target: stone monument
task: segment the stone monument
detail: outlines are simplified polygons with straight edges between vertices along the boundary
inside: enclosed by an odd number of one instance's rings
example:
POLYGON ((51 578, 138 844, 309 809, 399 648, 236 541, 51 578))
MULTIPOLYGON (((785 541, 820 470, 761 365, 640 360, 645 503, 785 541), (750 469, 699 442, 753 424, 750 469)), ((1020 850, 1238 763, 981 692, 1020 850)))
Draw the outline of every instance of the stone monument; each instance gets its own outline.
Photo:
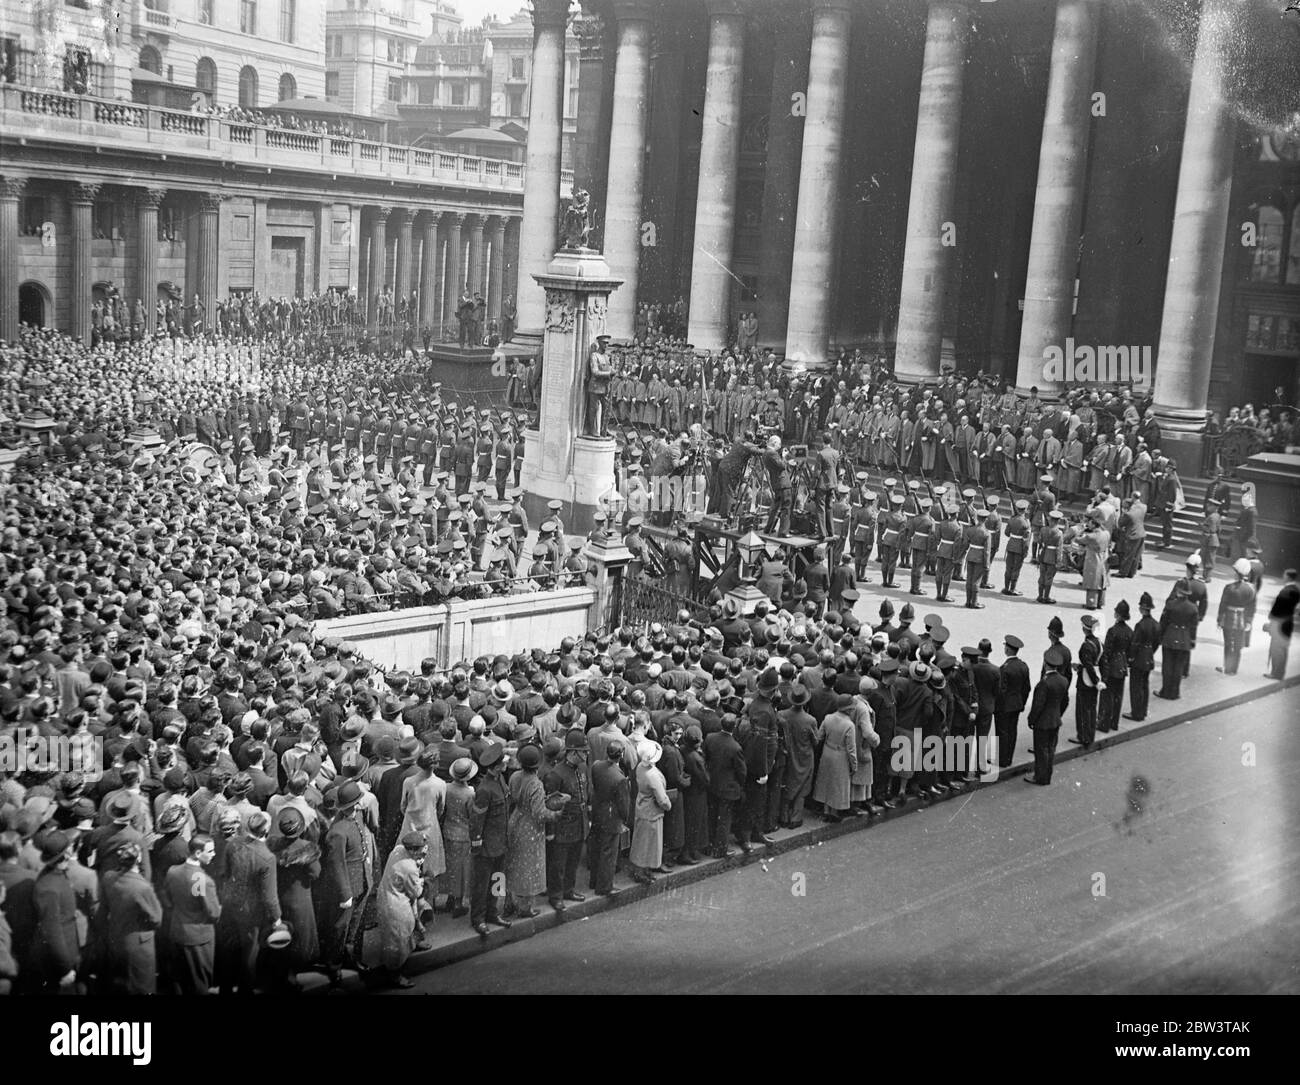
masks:
POLYGON ((591 219, 585 193, 578 192, 564 215, 562 244, 543 273, 533 276, 545 292, 545 313, 538 429, 525 432, 526 452, 521 480, 525 493, 524 504, 531 524, 539 524, 548 517, 547 502, 557 499, 565 502, 564 522, 569 533, 587 534, 593 527, 593 515, 602 508, 602 499, 615 488, 615 440, 601 433, 588 433, 588 407, 591 400, 591 373, 603 371, 598 357, 593 370, 593 355, 601 355, 600 341, 606 334, 607 298, 623 281, 613 277, 601 253, 587 245, 591 219))

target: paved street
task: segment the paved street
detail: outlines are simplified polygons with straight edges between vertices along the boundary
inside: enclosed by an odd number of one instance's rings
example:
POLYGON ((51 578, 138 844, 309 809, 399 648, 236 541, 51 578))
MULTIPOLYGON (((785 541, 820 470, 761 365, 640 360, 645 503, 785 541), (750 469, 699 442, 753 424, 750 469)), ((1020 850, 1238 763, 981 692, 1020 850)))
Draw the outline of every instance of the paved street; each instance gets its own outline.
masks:
POLYGON ((1300 991, 1300 743, 1300 691, 1291 690, 1060 765, 1051 788, 1033 788, 1016 778, 825 844, 796 851, 549 932, 417 978, 417 993, 1279 993, 1300 991))

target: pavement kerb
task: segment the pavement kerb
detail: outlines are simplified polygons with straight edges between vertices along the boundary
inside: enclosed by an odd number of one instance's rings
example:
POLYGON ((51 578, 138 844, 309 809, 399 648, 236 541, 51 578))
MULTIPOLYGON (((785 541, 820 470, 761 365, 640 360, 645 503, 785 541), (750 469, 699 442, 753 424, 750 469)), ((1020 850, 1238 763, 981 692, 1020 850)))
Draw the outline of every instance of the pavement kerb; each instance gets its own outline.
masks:
MULTIPOLYGON (((570 903, 562 914, 542 903, 540 915, 530 920, 515 919, 510 929, 494 927, 486 939, 466 927, 466 938, 411 955, 403 970, 406 975, 415 976, 486 953, 549 930, 684 887, 738 867, 764 862, 775 856, 867 830, 877 825, 969 795, 1025 775, 1032 769, 1032 763, 1021 763, 1001 771, 997 781, 972 786, 938 799, 910 801, 902 809, 888 810, 875 817, 860 816, 837 823, 821 823, 797 830, 767 846, 757 846, 749 855, 738 854, 726 859, 706 861, 692 867, 678 867, 649 884, 622 888, 614 898, 590 896, 584 902, 570 903)), ((1058 765, 1246 703, 1300 686, 1300 674, 1223 700, 1205 703, 1159 720, 1132 725, 1116 733, 1098 737, 1090 751, 1073 745, 1059 748, 1054 762, 1058 765)), ((320 976, 314 973, 300 976, 313 989, 322 991, 320 976)))

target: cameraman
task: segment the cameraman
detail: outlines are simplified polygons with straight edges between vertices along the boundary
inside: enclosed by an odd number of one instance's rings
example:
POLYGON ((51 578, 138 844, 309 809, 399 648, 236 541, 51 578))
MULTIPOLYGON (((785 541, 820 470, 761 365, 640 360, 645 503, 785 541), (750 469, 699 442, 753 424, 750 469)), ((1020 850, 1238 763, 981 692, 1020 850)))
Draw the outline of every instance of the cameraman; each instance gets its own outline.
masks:
POLYGON ((781 436, 773 435, 768 440, 767 449, 763 454, 763 463, 768 473, 772 494, 772 504, 765 530, 767 534, 775 533, 785 537, 789 534, 790 520, 792 509, 792 474, 781 445, 781 436))

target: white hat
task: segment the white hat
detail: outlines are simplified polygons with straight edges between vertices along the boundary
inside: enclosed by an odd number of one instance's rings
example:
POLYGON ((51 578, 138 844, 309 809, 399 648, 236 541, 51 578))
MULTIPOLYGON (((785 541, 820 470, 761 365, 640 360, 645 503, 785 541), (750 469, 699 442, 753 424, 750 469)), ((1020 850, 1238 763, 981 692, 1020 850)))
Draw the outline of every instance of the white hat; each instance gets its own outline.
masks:
POLYGON ((1251 568, 1251 564, 1249 560, 1245 558, 1240 558, 1233 564, 1233 568, 1236 573, 1242 576, 1249 575, 1251 568))
POLYGON ((1201 557, 1199 553, 1192 553, 1186 560, 1186 565, 1192 567, 1200 567, 1202 563, 1201 557))
POLYGON ((657 742, 650 740, 641 745, 640 750, 640 763, 645 764, 654 765, 661 759, 663 752, 662 746, 657 742))

